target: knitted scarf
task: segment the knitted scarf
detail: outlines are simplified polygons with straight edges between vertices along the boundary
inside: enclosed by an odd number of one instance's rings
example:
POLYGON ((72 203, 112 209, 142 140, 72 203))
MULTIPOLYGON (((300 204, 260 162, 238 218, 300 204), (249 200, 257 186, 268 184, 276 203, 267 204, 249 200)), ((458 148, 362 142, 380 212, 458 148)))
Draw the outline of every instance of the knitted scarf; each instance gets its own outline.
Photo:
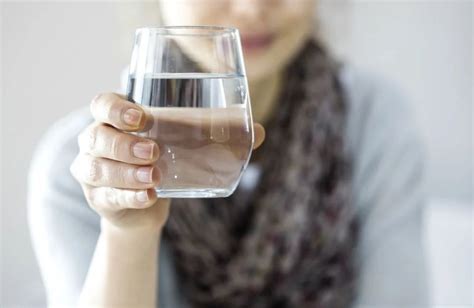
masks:
POLYGON ((164 237, 171 246, 183 293, 193 307, 326 307, 330 308, 349 307, 354 294, 355 269, 353 257, 357 233, 357 224, 349 201, 350 177, 350 166, 344 152, 343 138, 347 112, 343 90, 337 78, 339 67, 318 43, 310 40, 287 68, 283 88, 275 111, 266 126, 267 135, 264 144, 254 153, 251 161, 261 168, 261 176, 254 191, 249 192, 240 187, 229 198, 211 199, 173 199, 164 237))

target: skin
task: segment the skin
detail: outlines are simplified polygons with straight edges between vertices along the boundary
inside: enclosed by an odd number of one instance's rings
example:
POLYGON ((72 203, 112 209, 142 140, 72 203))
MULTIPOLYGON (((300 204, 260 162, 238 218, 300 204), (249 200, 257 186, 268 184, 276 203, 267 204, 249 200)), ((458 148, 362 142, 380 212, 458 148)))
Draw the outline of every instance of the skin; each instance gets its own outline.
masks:
MULTIPOLYGON (((161 233, 169 214, 170 200, 157 197, 153 188, 160 180, 160 172, 153 165, 160 155, 157 143, 128 133, 143 130, 150 117, 140 106, 127 101, 124 97, 114 93, 105 93, 95 97, 90 105, 95 122, 85 129, 78 137, 80 152, 71 166, 71 173, 80 183, 89 206, 101 216, 101 231, 95 251, 79 301, 79 307, 156 307, 157 263, 161 233)), ((239 28, 241 34, 247 74, 249 82, 254 118, 258 122, 264 123, 270 116, 279 93, 284 68, 295 55, 309 35, 312 22, 313 0, 181 0, 160 2, 163 23, 170 25, 184 24, 188 25, 199 24, 227 25, 239 28), (257 35, 253 29, 259 29, 257 35)), ((262 124, 254 123, 255 148, 261 145, 266 136, 262 124)))

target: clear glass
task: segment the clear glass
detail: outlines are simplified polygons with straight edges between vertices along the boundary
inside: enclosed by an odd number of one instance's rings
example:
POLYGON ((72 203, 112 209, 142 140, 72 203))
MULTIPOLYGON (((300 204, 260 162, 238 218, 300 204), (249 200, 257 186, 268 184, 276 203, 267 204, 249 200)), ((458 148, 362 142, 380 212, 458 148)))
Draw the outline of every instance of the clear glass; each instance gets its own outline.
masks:
POLYGON ((238 30, 232 28, 200 26, 184 27, 141 28, 137 30, 131 61, 127 94, 129 100, 141 105, 148 113, 148 122, 145 130, 137 135, 152 139, 159 145, 160 157, 156 164, 161 172, 160 184, 155 188, 159 197, 182 198, 227 197, 233 193, 249 161, 254 141, 254 136, 249 95, 238 30))

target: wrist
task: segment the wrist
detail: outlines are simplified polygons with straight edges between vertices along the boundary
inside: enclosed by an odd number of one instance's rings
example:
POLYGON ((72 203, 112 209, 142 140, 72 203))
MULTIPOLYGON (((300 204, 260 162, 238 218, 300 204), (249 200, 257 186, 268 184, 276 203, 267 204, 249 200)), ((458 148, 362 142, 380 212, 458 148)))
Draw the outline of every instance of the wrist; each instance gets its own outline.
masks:
POLYGON ((131 227, 125 226, 119 226, 112 223, 105 218, 101 218, 101 234, 107 235, 113 237, 128 238, 133 239, 138 238, 141 240, 150 239, 152 240, 161 238, 162 226, 141 226, 139 227, 135 226, 131 227))

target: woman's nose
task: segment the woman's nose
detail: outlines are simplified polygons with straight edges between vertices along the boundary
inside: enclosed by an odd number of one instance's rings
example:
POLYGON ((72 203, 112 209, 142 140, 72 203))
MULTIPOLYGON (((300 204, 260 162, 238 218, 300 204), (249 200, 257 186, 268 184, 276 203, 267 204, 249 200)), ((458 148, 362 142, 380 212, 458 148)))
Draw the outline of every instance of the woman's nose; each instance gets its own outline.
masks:
POLYGON ((263 14, 265 9, 271 9, 271 7, 265 8, 265 4, 269 1, 263 0, 232 0, 232 6, 231 10, 234 16, 241 18, 254 20, 260 18, 263 14))

